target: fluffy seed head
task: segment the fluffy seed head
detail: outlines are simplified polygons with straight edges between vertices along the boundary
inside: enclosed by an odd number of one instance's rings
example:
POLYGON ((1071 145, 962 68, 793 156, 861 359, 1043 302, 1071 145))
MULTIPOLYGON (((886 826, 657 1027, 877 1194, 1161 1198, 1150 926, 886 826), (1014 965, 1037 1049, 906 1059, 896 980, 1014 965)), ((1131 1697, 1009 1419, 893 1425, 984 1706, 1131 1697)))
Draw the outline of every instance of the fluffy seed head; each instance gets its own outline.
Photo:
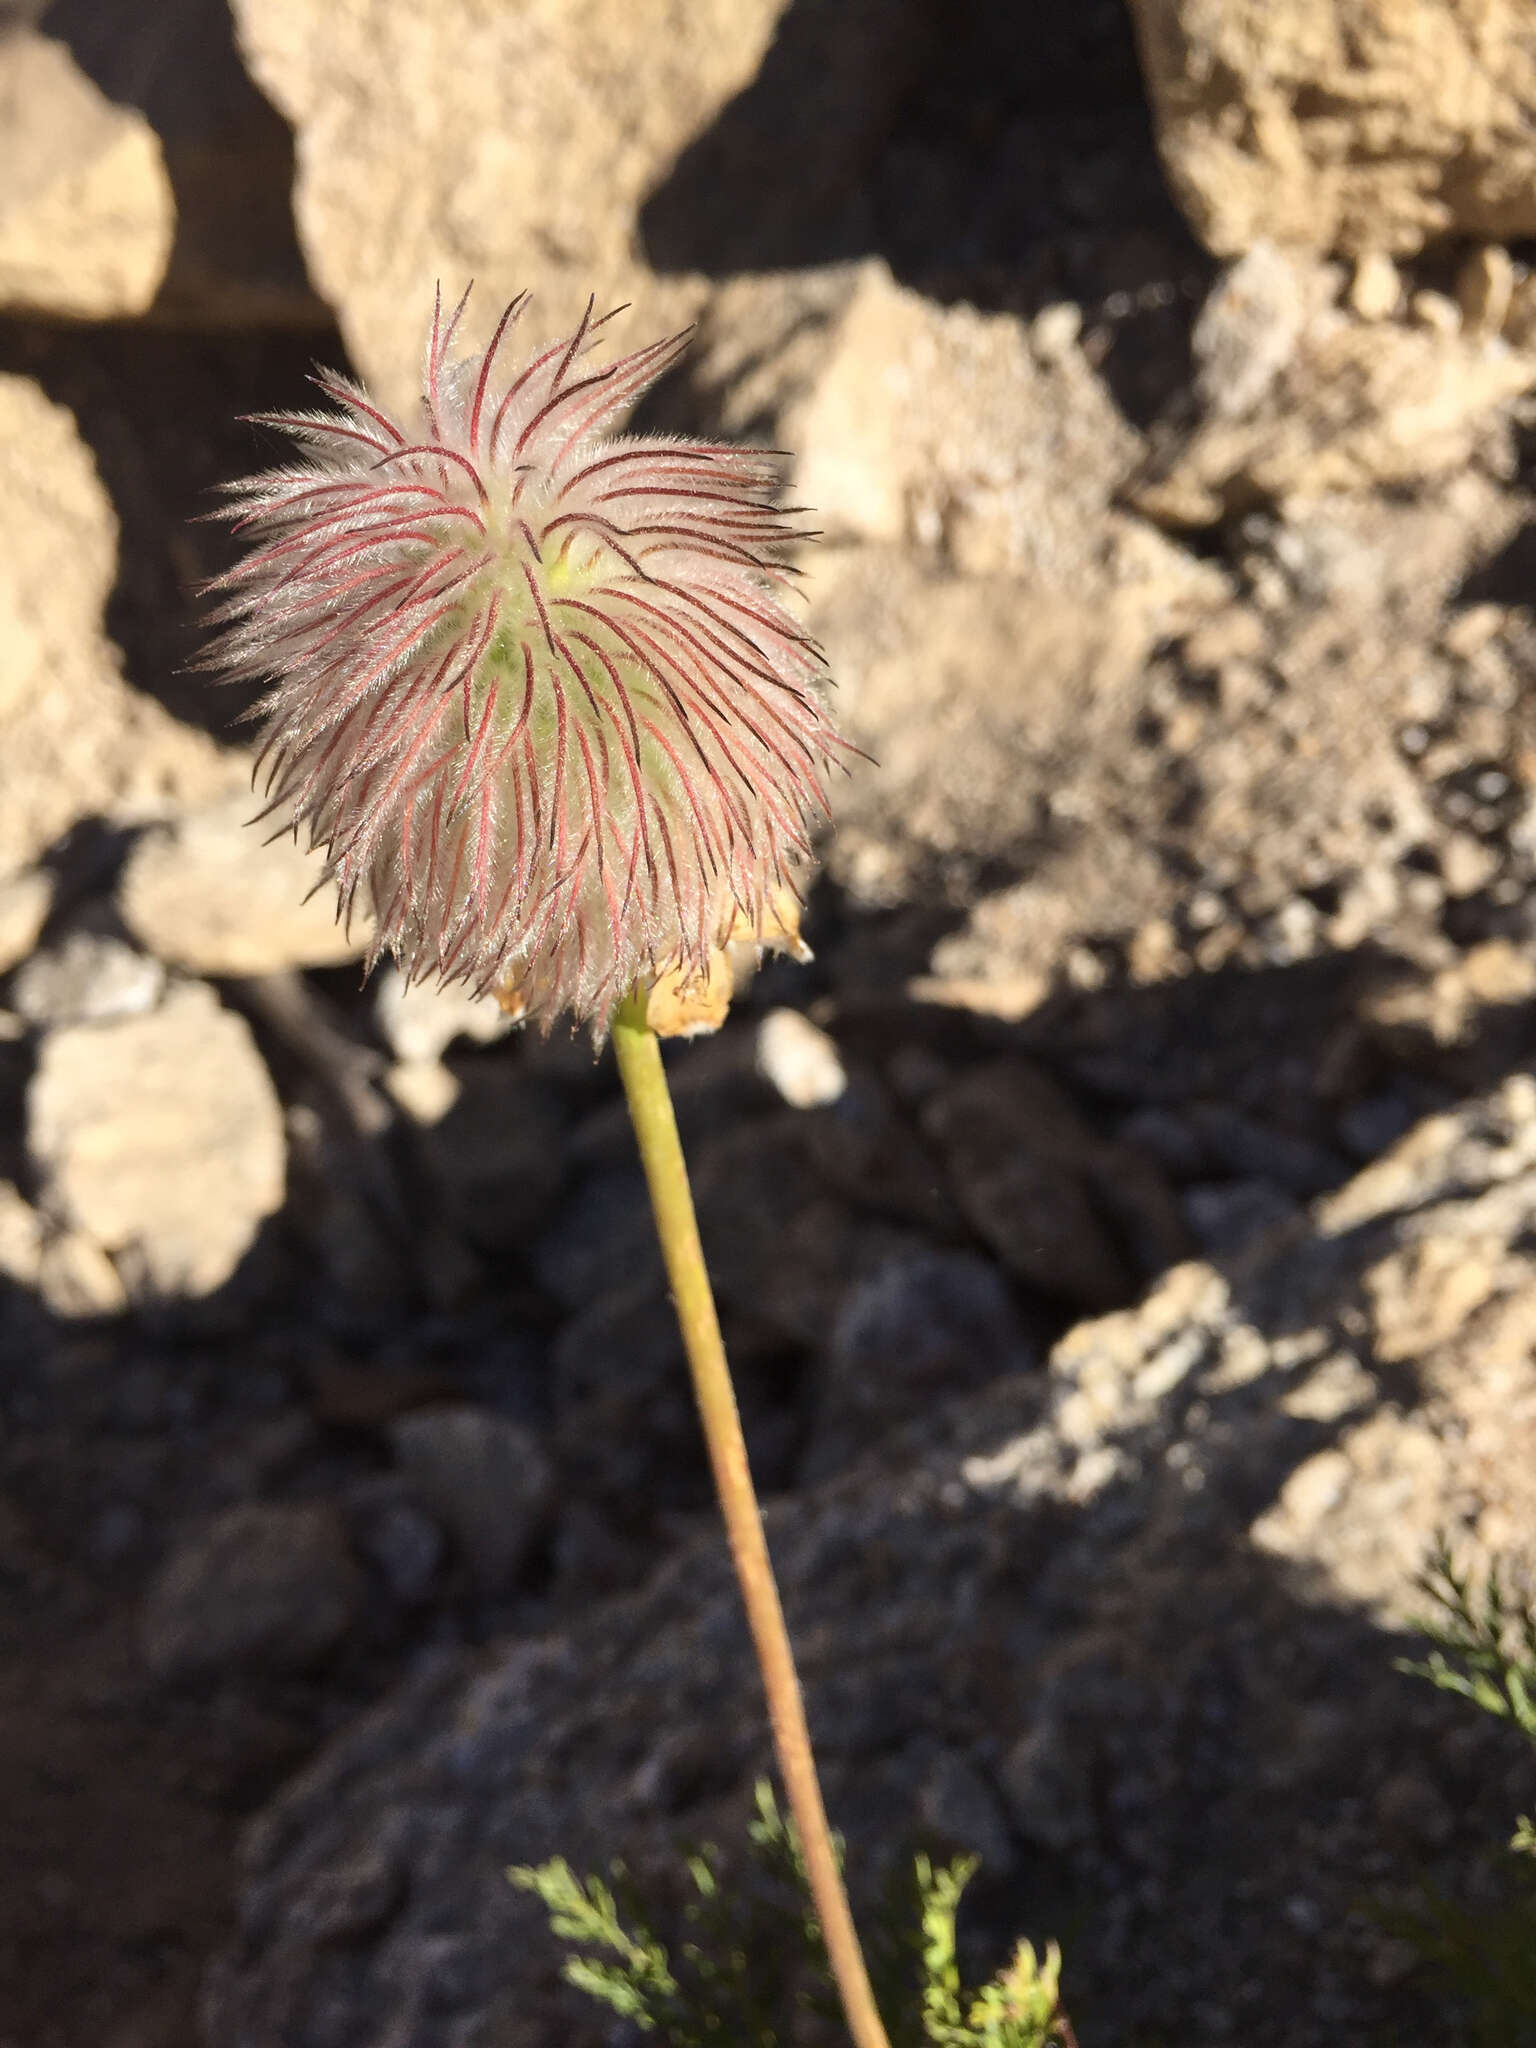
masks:
POLYGON ((365 901, 376 914, 374 956, 393 951, 406 974, 507 991, 544 1024, 566 1009, 601 1028, 631 986, 668 972, 704 981, 713 951, 731 934, 773 938, 825 801, 825 774, 846 752, 822 703, 822 655, 784 606, 786 544, 800 536, 775 501, 778 465, 760 451, 607 430, 682 353, 681 335, 594 368, 592 303, 574 332, 503 368, 504 344, 528 299, 510 304, 482 355, 454 355, 462 310, 434 309, 419 417, 401 423, 340 376, 316 378, 335 411, 264 417, 301 443, 303 458, 230 488, 254 548, 213 587, 223 593, 211 660, 231 675, 267 684, 262 771, 272 811, 325 849, 345 915, 365 901))

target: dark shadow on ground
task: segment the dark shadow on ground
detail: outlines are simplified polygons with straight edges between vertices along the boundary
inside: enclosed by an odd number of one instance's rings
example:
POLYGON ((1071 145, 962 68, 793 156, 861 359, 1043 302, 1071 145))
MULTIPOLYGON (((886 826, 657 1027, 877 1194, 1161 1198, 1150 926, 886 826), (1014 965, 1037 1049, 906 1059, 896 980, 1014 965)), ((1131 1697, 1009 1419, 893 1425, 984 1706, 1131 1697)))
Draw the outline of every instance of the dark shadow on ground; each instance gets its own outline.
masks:
POLYGON ((42 11, 41 31, 67 45, 79 66, 111 101, 139 109, 159 138, 176 205, 176 232, 165 277, 148 317, 153 321, 226 329, 275 324, 328 327, 330 314, 310 288, 292 217, 293 143, 291 130, 251 81, 238 52, 227 0, 156 0, 152 6, 122 6, 111 0, 52 0, 42 11))
POLYGON ((757 75, 683 153, 641 210, 645 252, 658 269, 726 274, 794 268, 878 253, 902 281, 931 297, 1028 315, 1058 299, 1081 302, 1106 377, 1129 418, 1146 425, 1188 379, 1188 324, 1213 270, 1169 199, 1158 162, 1123 0, 1058 0, 1013 10, 974 0, 939 7, 934 0, 792 0, 757 75))
POLYGON ((1529 524, 1520 528, 1502 549, 1467 578, 1457 593, 1457 601, 1467 605, 1486 603, 1515 606, 1528 606, 1536 589, 1536 524, 1529 524))

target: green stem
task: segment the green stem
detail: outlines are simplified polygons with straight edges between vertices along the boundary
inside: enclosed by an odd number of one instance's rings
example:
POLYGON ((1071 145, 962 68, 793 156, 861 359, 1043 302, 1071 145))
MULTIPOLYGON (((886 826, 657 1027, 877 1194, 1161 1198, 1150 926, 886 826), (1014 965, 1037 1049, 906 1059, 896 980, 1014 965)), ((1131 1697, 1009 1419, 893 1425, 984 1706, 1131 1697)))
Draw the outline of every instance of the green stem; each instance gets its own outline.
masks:
POLYGON ((840 1873, 814 1761, 802 1696, 762 1524, 658 1041, 647 1022, 643 992, 627 999, 612 1028, 615 1052, 639 1146, 727 1534, 761 1672, 780 1771, 802 1847, 809 1885, 850 2032, 858 2048, 888 2048, 840 1873))

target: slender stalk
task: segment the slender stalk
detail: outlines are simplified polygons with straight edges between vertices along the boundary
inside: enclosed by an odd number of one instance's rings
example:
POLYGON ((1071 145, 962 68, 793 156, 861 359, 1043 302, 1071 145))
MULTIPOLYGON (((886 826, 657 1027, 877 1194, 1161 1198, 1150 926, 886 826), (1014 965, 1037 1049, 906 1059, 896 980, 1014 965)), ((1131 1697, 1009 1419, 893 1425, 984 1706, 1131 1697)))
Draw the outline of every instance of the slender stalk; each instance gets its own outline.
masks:
POLYGON ((819 1783, 800 1687, 758 1506, 658 1040, 646 1021, 644 993, 629 997, 612 1027, 615 1053, 635 1129, 728 1538, 761 1672, 780 1771, 802 1847, 809 1884, 847 2024, 857 2048, 888 2048, 840 1873, 819 1783))

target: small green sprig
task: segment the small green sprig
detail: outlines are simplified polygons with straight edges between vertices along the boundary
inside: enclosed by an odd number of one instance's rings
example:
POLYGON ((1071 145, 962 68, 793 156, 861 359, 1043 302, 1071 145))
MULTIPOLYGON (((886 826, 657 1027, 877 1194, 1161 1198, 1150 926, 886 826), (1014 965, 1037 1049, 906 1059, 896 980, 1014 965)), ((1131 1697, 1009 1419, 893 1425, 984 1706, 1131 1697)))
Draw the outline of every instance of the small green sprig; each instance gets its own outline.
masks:
MULTIPOLYGON (((672 2048, 789 2048, 835 2018, 837 2008, 797 1832, 780 1811, 769 1784, 759 1781, 749 1836, 755 1880, 733 1894, 721 1885, 718 1853, 707 1845, 684 1860, 692 1895, 684 1912, 690 1931, 675 1960, 641 1915, 622 1865, 612 1866, 613 1883, 577 1876, 563 1859, 509 1870, 510 1882, 540 1898, 555 1936, 583 1952, 566 1957, 564 1979, 672 2048)), ((914 1864, 920 1935, 898 1932, 890 1947, 918 1957, 918 1980, 900 2011, 887 2004, 892 2038, 899 2048, 1076 2048, 1059 1996, 1060 1950, 1052 1942, 1042 1958, 1024 1941, 998 1976, 973 1994, 962 1990, 955 1929, 959 1901, 977 1865, 971 1857, 938 1868, 922 1855, 914 1864)))
POLYGON ((761 1780, 756 1789, 756 1814, 748 1830, 755 1881, 735 1895, 722 1886, 718 1851, 708 1844, 684 1858, 690 1894, 683 1911, 689 1934, 674 1958, 649 1928, 624 1866, 611 1866, 612 1886, 595 1877, 578 1878, 563 1859, 508 1871, 510 1882, 540 1898, 557 1938, 599 1955, 571 1954, 561 1969, 565 1980, 675 2048, 719 2048, 726 2042, 746 2048, 782 2048, 793 2036, 787 2025, 810 2017, 832 2029, 838 2008, 797 1833, 780 1811, 770 1785, 761 1780))
MULTIPOLYGON (((1439 1537, 1417 1582, 1431 1605, 1413 1626, 1434 1646, 1426 1659, 1399 1659, 1396 1668, 1464 1699, 1495 1718, 1510 1722, 1536 1745, 1536 1593, 1527 1570, 1510 1560, 1492 1559, 1480 1575, 1457 1563, 1447 1538, 1439 1537)), ((1522 1863, 1505 1902, 1469 1909, 1429 1882, 1423 1885, 1416 1900, 1378 1915, 1384 1924, 1438 1969, 1465 2002, 1474 2040, 1488 2048, 1536 2048, 1536 1886, 1522 1863)), ((1522 1815, 1508 1847, 1521 1857, 1536 1859, 1536 1821, 1522 1815)))
MULTIPOLYGON (((538 1866, 517 1866, 506 1873, 514 1886, 534 1893, 544 1906, 556 1937, 575 1946, 609 1952, 619 1959, 613 1962, 579 1954, 568 1957, 561 1972, 567 1981, 648 2031, 674 2016, 680 1992, 664 1947, 642 1926, 626 1929, 614 1891, 598 1877, 579 1878, 564 1860, 556 1858, 538 1866)), ((622 1882, 626 1873, 616 1864, 613 1875, 622 1882)))
POLYGON ((1417 1582, 1431 1603, 1430 1611, 1413 1625, 1435 1647, 1424 1661, 1399 1660, 1396 1669, 1427 1680, 1441 1690, 1460 1695, 1495 1717, 1510 1720, 1536 1744, 1536 1596, 1527 1573, 1509 1561, 1492 1560, 1478 1590, 1471 1571, 1458 1566, 1447 1538, 1439 1537, 1417 1582))
POLYGON ((1059 2037, 1060 1948, 1052 1942, 1040 1960, 1029 1942, 1021 1940, 1005 1970, 967 2001, 962 1994, 956 1947, 956 1917, 960 1897, 978 1865, 975 1858, 960 1859, 937 1870, 926 1856, 916 1860, 916 1880, 921 1906, 923 1949, 922 2019, 925 2040, 939 2048, 1046 2048, 1059 2037))

